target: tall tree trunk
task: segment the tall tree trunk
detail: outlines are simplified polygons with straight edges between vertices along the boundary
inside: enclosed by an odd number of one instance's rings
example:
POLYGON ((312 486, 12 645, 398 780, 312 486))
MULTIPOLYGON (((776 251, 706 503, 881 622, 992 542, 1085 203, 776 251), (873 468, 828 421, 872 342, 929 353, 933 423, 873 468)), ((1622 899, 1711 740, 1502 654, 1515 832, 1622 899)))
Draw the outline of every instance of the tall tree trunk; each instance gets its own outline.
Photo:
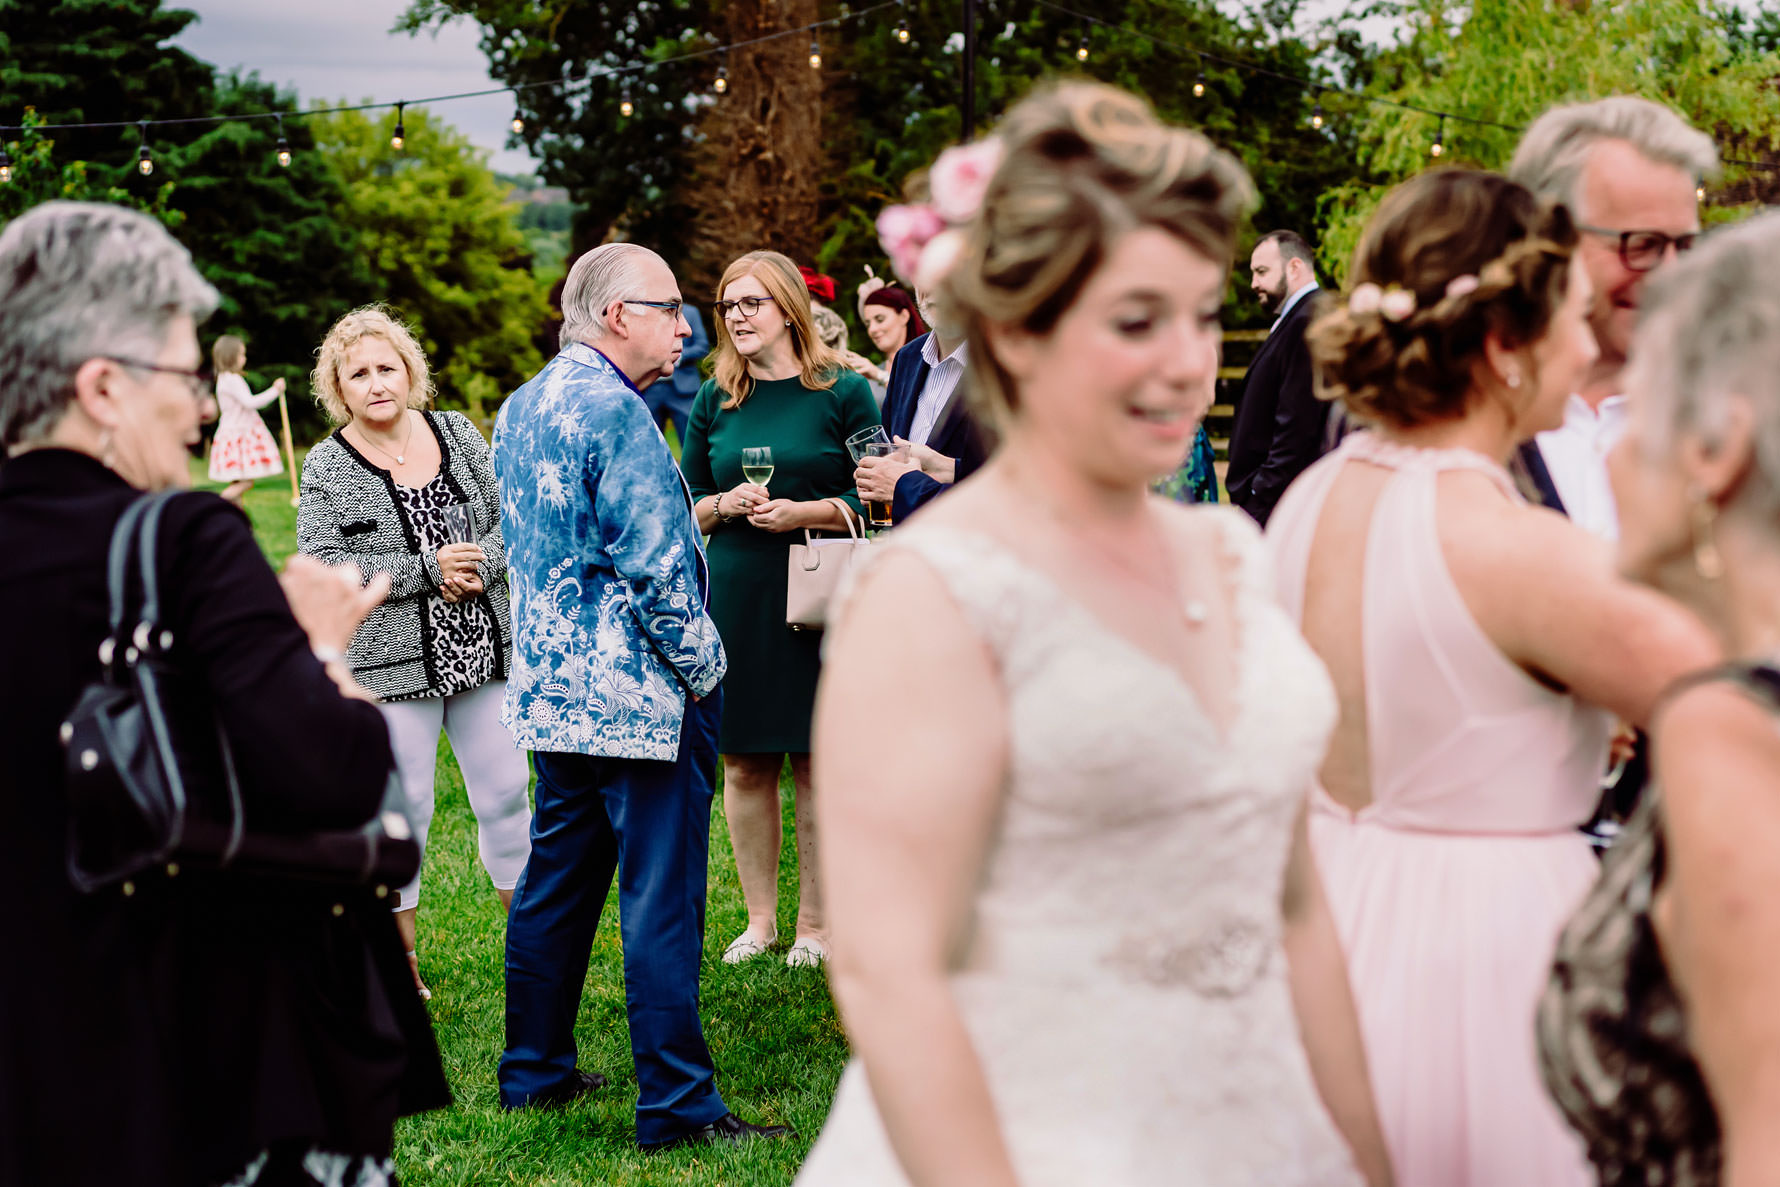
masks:
MULTIPOLYGON (((813 263, 819 240, 819 197, 824 168, 822 117, 824 70, 809 66, 809 36, 793 35, 734 51, 727 56, 728 92, 716 99, 699 126, 700 146, 695 156, 695 177, 686 194, 693 211, 693 246, 684 286, 690 293, 711 294, 727 263, 746 251, 765 248, 782 251, 799 263, 813 263)), ((802 26, 818 19, 817 0, 729 0, 722 14, 722 36, 731 44, 802 26)))

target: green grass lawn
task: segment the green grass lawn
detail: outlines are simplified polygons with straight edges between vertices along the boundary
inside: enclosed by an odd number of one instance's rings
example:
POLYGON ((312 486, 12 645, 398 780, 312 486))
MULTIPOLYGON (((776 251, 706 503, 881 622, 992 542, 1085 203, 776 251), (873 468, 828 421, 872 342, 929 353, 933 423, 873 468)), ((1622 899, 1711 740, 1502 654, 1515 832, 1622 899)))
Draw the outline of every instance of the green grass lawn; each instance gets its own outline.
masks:
MULTIPOLYGON (((454 1108, 406 1120, 397 1129, 396 1162, 404 1185, 621 1185, 686 1184, 779 1185, 790 1181, 822 1124, 847 1051, 821 971, 786 968, 782 957, 795 917, 797 891, 789 787, 784 788, 784 857, 780 873, 780 952, 735 968, 721 963, 719 953, 746 921, 719 794, 712 817, 703 1015, 725 1102, 747 1120, 790 1124, 795 1138, 728 1149, 681 1150, 646 1158, 633 1146, 634 1075, 630 1059, 615 892, 602 917, 577 1028, 581 1067, 606 1074, 611 1087, 568 1109, 508 1114, 499 1109, 495 1073, 503 1041, 503 918, 477 854, 474 823, 449 744, 441 739, 436 813, 430 833, 418 926, 422 971, 433 993, 431 1014, 457 1104, 454 1108)), ((295 517, 288 476, 261 480, 246 498, 258 541, 276 567, 295 549, 295 517)))

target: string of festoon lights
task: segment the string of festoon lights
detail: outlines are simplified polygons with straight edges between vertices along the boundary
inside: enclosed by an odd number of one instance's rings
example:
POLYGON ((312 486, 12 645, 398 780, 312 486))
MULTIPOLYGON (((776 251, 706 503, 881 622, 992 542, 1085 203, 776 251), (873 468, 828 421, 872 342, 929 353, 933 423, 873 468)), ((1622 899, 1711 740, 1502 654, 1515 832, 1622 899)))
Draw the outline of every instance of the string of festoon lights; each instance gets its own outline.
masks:
MULTIPOLYGON (((1082 22, 1083 30, 1076 53, 1077 60, 1086 62, 1091 54, 1089 28, 1110 29, 1197 60, 1198 67, 1192 91, 1195 98, 1204 98, 1208 88, 1205 65, 1215 64, 1267 78, 1300 88, 1314 100, 1308 122, 1313 129, 1322 130, 1328 121, 1321 102, 1325 94, 1341 95, 1357 103, 1390 108, 1429 118, 1434 122, 1427 155, 1437 160, 1448 152, 1447 122, 1519 133, 1526 131, 1526 125, 1506 123, 1491 118, 1432 108, 1285 73, 1163 38, 1138 28, 1127 27, 1050 0, 1034 0, 1036 6, 1082 22)), ((1780 163, 1721 158, 1724 165, 1771 170, 1780 169, 1780 163)), ((1695 192, 1703 200, 1705 193, 1703 184, 1695 192)))
MULTIPOLYGON (((809 35, 807 62, 816 71, 824 66, 820 31, 860 21, 891 8, 898 12, 893 39, 904 46, 911 42, 905 0, 884 0, 870 7, 749 39, 691 51, 659 59, 601 69, 575 80, 552 80, 414 99, 301 111, 225 114, 157 120, 126 120, 31 125, 33 131, 138 128, 139 136, 137 169, 144 177, 153 174, 155 167, 149 132, 156 127, 270 120, 276 122, 276 161, 289 168, 293 156, 284 131, 284 120, 342 111, 395 110, 396 120, 389 146, 398 153, 405 148, 404 108, 508 93, 514 96, 516 109, 509 126, 515 135, 524 134, 525 122, 517 107, 522 94, 533 90, 590 91, 605 80, 617 80, 619 87, 618 115, 628 120, 635 112, 630 79, 651 70, 696 59, 717 59, 710 90, 721 97, 729 88, 728 60, 730 52, 791 37, 809 35)), ((1092 34, 1105 29, 1180 53, 1198 66, 1191 90, 1195 99, 1205 99, 1210 87, 1205 67, 1220 66, 1296 87, 1313 101, 1307 121, 1313 130, 1324 130, 1329 118, 1322 103, 1326 96, 1341 96, 1355 103, 1394 109, 1433 121, 1427 152, 1435 160, 1448 153, 1447 123, 1519 132, 1525 127, 1471 114, 1433 108, 1291 74, 1171 40, 1049 0, 1032 0, 1036 8, 1045 9, 1079 22, 1081 31, 1074 52, 1075 61, 1085 64, 1093 54, 1092 34)), ((6 133, 25 131, 25 125, 0 125, 0 185, 12 182, 13 168, 5 143, 6 133)), ((1758 169, 1780 169, 1780 163, 1725 158, 1724 165, 1758 169)))

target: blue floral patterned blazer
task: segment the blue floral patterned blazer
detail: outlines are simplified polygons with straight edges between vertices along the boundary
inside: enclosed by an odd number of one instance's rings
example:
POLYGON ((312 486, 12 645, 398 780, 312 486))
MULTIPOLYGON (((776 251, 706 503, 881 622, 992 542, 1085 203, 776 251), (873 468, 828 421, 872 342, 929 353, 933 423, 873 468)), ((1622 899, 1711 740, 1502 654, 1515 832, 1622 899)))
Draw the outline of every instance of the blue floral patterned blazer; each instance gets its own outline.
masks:
POLYGON ((501 719, 526 749, 670 761, 678 756, 686 693, 709 696, 724 675, 727 660, 716 628, 706 611, 708 577, 698 527, 678 468, 639 393, 603 355, 585 344, 572 343, 505 401, 497 419, 493 447, 511 589, 514 656, 501 719))

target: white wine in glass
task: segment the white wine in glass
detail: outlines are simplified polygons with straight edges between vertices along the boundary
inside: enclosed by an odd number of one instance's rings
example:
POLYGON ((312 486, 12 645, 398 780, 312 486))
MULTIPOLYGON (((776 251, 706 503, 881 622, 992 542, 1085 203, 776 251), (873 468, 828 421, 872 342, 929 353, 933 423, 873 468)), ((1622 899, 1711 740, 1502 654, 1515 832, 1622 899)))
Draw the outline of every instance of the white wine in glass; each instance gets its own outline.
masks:
POLYGON ((769 482, 774 471, 772 452, 769 447, 749 447, 742 450, 742 470, 745 478, 748 482, 765 487, 769 482))

